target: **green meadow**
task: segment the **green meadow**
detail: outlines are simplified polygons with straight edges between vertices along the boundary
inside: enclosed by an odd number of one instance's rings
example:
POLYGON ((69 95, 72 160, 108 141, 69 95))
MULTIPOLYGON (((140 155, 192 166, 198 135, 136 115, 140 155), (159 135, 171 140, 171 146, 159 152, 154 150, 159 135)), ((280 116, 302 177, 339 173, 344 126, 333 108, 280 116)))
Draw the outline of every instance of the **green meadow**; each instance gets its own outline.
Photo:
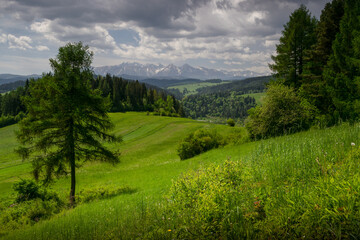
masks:
MULTIPOLYGON (((213 128, 226 138, 234 140, 245 133, 242 128, 232 128, 225 125, 216 125, 188 119, 153 116, 140 113, 127 112, 110 114, 115 126, 113 132, 123 137, 123 142, 116 145, 107 145, 112 149, 119 149, 121 153, 121 162, 117 165, 95 162, 89 162, 77 170, 77 195, 92 189, 109 188, 126 188, 131 190, 111 197, 80 204, 75 209, 66 209, 48 219, 30 223, 15 227, 7 222, 1 222, 1 233, 4 239, 200 239, 204 237, 218 239, 311 238, 349 239, 359 236, 360 196, 360 124, 350 125, 345 124, 324 130, 316 129, 291 135, 254 142, 234 141, 223 148, 215 149, 181 162, 176 151, 177 145, 188 134, 200 128, 213 128), (227 162, 238 163, 227 169, 227 162), (187 195, 183 192, 190 191, 194 194, 187 195), (180 184, 181 188, 173 189, 180 184)), ((30 178, 31 164, 20 159, 13 151, 17 144, 14 132, 18 126, 14 125, 0 129, 0 187, 1 201, 10 205, 16 196, 11 186, 21 178, 30 178)), ((62 177, 50 186, 66 202, 70 187, 70 178, 62 177)), ((6 212, 7 206, 1 210, 6 212)))
POLYGON ((262 93, 257 93, 243 94, 242 96, 246 97, 248 96, 253 97, 258 105, 262 105, 263 103, 263 99, 265 95, 265 92, 260 92, 262 93))
POLYGON ((205 82, 182 85, 168 87, 168 89, 177 89, 182 93, 186 90, 184 94, 184 96, 189 96, 187 95, 195 94, 197 93, 197 89, 205 87, 216 86, 221 84, 225 84, 229 82, 222 81, 224 82, 218 83, 205 82))

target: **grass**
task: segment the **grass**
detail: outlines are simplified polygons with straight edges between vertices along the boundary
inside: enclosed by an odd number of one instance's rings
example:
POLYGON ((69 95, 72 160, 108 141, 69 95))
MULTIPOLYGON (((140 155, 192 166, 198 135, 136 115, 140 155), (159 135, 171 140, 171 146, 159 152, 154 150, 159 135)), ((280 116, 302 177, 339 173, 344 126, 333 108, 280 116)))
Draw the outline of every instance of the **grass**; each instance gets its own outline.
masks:
MULTIPOLYGON (((110 114, 115 126, 113 132, 123 137, 123 142, 117 145, 107 145, 111 149, 121 149, 121 163, 115 166, 106 163, 90 162, 83 167, 77 170, 77 195, 81 190, 95 188, 101 186, 127 186, 136 190, 136 194, 124 194, 109 201, 122 202, 120 208, 124 205, 132 206, 141 199, 149 198, 158 199, 169 189, 172 180, 177 178, 180 173, 197 167, 202 164, 207 164, 206 160, 202 159, 186 162, 181 162, 176 152, 177 145, 187 134, 201 127, 212 127, 225 134, 231 133, 233 129, 229 127, 220 125, 213 125, 188 119, 152 116, 148 116, 144 113, 118 113, 110 114)), ((0 152, 1 156, 0 165, 0 193, 4 202, 15 197, 12 188, 13 183, 21 178, 30 178, 31 166, 29 162, 23 162, 12 150, 18 145, 13 131, 17 129, 17 125, 1 128, 0 152)), ((70 179, 66 177, 58 180, 52 185, 52 189, 58 193, 63 199, 67 199, 70 186, 70 179)), ((95 215, 100 210, 88 203, 86 208, 91 208, 95 215)), ((74 214, 81 210, 73 210, 74 214)), ((66 217, 69 214, 73 217, 71 213, 66 213, 66 217)), ((79 209, 84 208, 79 205, 79 209)))
MULTIPOLYGON (((221 165, 227 160, 242 162, 241 169, 245 174, 240 187, 242 194, 235 195, 243 205, 244 216, 242 221, 249 224, 244 236, 260 238, 302 238, 302 233, 319 235, 328 238, 351 238, 350 233, 356 237, 360 233, 354 232, 357 222, 360 189, 359 160, 360 154, 356 155, 360 141, 360 125, 345 125, 323 130, 313 130, 292 135, 238 145, 230 145, 210 151, 185 161, 180 161, 176 153, 176 146, 185 135, 201 127, 214 127, 225 136, 231 134, 233 128, 184 119, 151 116, 141 113, 111 114, 116 125, 114 132, 121 134, 125 141, 118 146, 109 145, 110 148, 120 148, 122 152, 121 164, 114 166, 95 162, 87 164, 77 172, 77 193, 82 189, 89 189, 101 186, 128 186, 136 192, 80 205, 74 209, 65 211, 49 220, 41 221, 33 226, 13 231, 5 239, 117 239, 142 238, 149 236, 167 239, 176 238, 176 230, 184 226, 190 229, 201 228, 201 224, 191 224, 194 220, 196 208, 175 209, 165 204, 163 196, 167 194, 173 181, 187 171, 199 169, 206 169, 210 164, 221 165), (182 217, 171 219, 165 224, 160 220, 169 209, 182 212, 182 217), (266 215, 265 219, 256 217, 258 213, 253 204, 259 197, 266 215), (160 235, 146 235, 153 232, 160 235), (172 232, 167 230, 171 227, 172 232)), ((18 176, 26 177, 30 168, 29 164, 18 159, 10 150, 17 145, 13 133, 16 125, 0 129, 0 135, 8 137, 0 139, 1 169, 0 175, 1 197, 12 198, 11 184, 18 176)), ((67 197, 70 183, 68 178, 62 178, 52 186, 55 191, 67 197)), ((234 228, 239 234, 243 229, 236 228, 238 219, 227 218, 234 228)), ((232 238, 224 234, 222 238, 232 238)), ((223 198, 219 204, 227 201, 223 198)), ((209 178, 209 184, 214 180, 209 178)))
POLYGON ((184 95, 185 96, 192 95, 190 94, 195 94, 197 93, 197 89, 204 87, 214 86, 227 83, 229 82, 214 83, 206 82, 201 82, 203 83, 198 83, 182 85, 168 87, 168 89, 178 89, 182 94, 186 88, 186 90, 187 90, 184 95))
POLYGON ((249 96, 255 98, 255 100, 258 105, 262 105, 263 103, 263 99, 265 95, 265 92, 260 92, 262 93, 253 93, 241 95, 245 97, 249 96))

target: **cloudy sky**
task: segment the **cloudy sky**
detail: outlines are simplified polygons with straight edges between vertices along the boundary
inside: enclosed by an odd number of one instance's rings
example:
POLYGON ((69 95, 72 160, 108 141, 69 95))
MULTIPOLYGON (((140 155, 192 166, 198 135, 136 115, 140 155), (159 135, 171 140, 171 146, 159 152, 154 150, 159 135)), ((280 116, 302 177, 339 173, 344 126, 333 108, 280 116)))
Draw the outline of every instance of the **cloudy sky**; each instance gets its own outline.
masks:
POLYGON ((289 15, 302 4, 306 5, 313 15, 319 18, 321 11, 328 0, 141 0, 0 0, 0 73, 27 74, 46 72, 50 70, 48 59, 56 56, 59 47, 64 45, 68 42, 82 41, 91 47, 95 54, 93 66, 115 65, 124 62, 156 63, 181 65, 187 63, 194 66, 200 66, 217 69, 242 71, 248 70, 263 74, 269 73, 268 65, 271 54, 273 54, 284 24, 288 21, 289 15))

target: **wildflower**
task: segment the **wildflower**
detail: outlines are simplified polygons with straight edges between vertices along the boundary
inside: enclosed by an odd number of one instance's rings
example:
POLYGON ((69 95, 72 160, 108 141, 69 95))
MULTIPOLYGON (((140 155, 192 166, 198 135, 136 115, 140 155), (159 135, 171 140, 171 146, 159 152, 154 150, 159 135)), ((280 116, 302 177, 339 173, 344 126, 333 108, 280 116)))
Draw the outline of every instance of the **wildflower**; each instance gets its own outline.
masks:
POLYGON ((168 228, 168 232, 171 232, 173 230, 169 229, 168 228))
POLYGON ((353 142, 352 141, 351 146, 355 146, 355 143, 353 142))

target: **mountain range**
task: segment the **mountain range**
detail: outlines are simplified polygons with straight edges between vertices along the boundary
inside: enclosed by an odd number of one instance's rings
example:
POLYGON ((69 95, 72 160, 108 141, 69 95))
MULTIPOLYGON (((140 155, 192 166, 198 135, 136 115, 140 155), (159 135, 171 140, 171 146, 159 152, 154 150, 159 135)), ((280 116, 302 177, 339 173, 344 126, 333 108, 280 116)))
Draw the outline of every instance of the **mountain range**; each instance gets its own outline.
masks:
POLYGON ((211 69, 203 67, 195 67, 185 64, 179 67, 172 64, 167 65, 157 64, 143 64, 135 62, 129 63, 130 62, 125 62, 119 65, 110 66, 96 67, 94 69, 95 74, 104 76, 107 74, 124 77, 128 79, 141 80, 148 78, 167 79, 183 79, 192 78, 204 80, 211 79, 233 80, 238 79, 245 79, 243 78, 258 76, 255 72, 249 71, 233 71, 219 70, 211 69))

